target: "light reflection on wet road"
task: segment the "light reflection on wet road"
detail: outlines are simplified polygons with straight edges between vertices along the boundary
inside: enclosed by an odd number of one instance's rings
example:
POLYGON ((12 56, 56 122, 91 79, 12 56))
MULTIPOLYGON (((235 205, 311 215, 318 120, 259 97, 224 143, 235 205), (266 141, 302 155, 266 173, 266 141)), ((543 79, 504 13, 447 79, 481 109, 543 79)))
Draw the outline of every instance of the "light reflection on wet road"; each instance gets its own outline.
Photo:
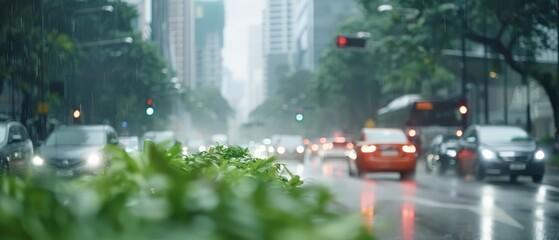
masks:
POLYGON ((529 178, 519 178, 518 183, 510 183, 507 178, 495 178, 482 182, 460 179, 451 173, 446 176, 440 176, 425 173, 419 164, 415 181, 399 181, 399 175, 388 173, 370 174, 365 180, 348 176, 348 164, 342 159, 322 160, 317 157, 307 158, 304 164, 290 161, 286 161, 288 168, 301 175, 307 184, 322 184, 330 187, 337 195, 337 200, 349 210, 361 212, 365 225, 380 239, 425 240, 450 239, 480 239, 484 240, 507 239, 559 239, 559 186, 559 176, 550 174, 544 178, 544 184, 533 184, 529 178))

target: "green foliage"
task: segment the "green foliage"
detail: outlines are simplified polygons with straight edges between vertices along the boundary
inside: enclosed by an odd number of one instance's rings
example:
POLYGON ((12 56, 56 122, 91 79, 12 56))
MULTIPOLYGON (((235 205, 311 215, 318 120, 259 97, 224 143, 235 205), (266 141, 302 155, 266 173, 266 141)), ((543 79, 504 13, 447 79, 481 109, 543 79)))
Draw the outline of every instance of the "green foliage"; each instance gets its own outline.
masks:
MULTIPOLYGON (((469 50, 474 47, 485 46, 492 52, 498 54, 509 67, 521 75, 525 74, 538 82, 546 92, 553 107, 556 125, 559 125, 559 110, 557 86, 559 82, 555 65, 542 62, 536 62, 536 57, 557 51, 557 37, 555 32, 559 26, 557 20, 559 13, 557 2, 545 0, 540 1, 528 0, 480 0, 476 1, 434 0, 401 0, 389 2, 395 7, 391 14, 394 20, 401 20, 396 16, 401 16, 402 9, 416 9, 418 13, 417 17, 406 26, 402 41, 407 41, 409 47, 423 47, 429 52, 435 53, 434 63, 439 56, 442 49, 460 49, 459 43, 463 35, 466 39, 469 50)), ((380 14, 377 10, 378 6, 387 2, 380 0, 357 0, 371 19, 380 14)), ((468 71, 478 71, 476 68, 468 71)), ((402 45, 395 41, 394 44, 402 45)), ((404 48, 408 51, 412 48, 404 48)))
POLYGON ((228 121, 230 117, 232 117, 234 112, 226 99, 224 98, 219 89, 211 86, 206 86, 188 90, 184 95, 184 101, 186 106, 186 110, 191 114, 193 125, 196 129, 206 135, 219 134, 226 133, 228 130, 228 121))
POLYGON ((68 181, 47 178, 23 180, 3 175, 0 192, 0 230, 4 239, 234 239, 370 239, 359 215, 351 215, 330 210, 333 195, 321 187, 302 186, 302 181, 273 159, 256 159, 249 155, 247 148, 219 146, 198 154, 186 156, 181 154, 181 147, 177 145, 165 150, 157 147, 151 142, 146 142, 141 159, 133 159, 121 150, 113 149, 114 160, 111 166, 103 175, 68 181))
MULTIPOLYGON (((44 24, 45 54, 43 58, 46 84, 57 81, 64 82, 65 96, 45 92, 50 105, 49 116, 65 123, 70 120, 71 109, 81 107, 84 114, 82 118, 86 123, 109 123, 117 126, 123 120, 129 121, 132 131, 140 132, 142 128, 150 128, 158 118, 145 119, 144 100, 149 97, 153 87, 170 78, 162 72, 166 66, 151 44, 143 41, 134 31, 131 24, 137 15, 136 10, 125 2, 105 0, 50 0, 44 1, 44 24), (131 44, 120 43, 92 46, 91 42, 99 42, 133 36, 134 40, 131 44), (113 6, 112 11, 103 11, 101 6, 113 6)), ((40 83, 39 74, 40 65, 41 17, 40 0, 0 0, 2 7, 0 20, 0 52, 5 53, 4 57, 0 58, 0 87, 5 81, 15 82, 17 90, 22 92, 23 96, 21 121, 26 122, 36 116, 36 106, 39 100, 40 83)), ((161 111, 165 104, 161 104, 161 111)))

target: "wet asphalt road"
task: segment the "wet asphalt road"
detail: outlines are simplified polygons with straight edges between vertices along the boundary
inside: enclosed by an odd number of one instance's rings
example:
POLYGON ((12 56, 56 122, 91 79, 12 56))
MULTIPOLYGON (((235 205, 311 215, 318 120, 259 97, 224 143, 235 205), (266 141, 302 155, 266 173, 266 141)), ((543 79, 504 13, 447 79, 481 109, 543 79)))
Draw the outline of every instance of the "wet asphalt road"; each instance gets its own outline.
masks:
POLYGON ((511 240, 542 239, 559 240, 559 173, 550 173, 545 176, 542 184, 533 184, 530 177, 520 177, 516 183, 509 182, 507 177, 494 177, 482 182, 460 178, 449 172, 444 176, 426 173, 419 162, 416 178, 412 181, 400 181, 397 174, 385 173, 369 174, 364 180, 348 176, 347 163, 342 159, 323 160, 318 157, 310 157, 302 164, 292 161, 285 161, 291 170, 301 175, 307 184, 322 184, 331 188, 336 194, 338 202, 351 211, 361 212, 366 225, 378 239, 428 240, 449 239, 478 239, 482 240, 501 239, 511 240))

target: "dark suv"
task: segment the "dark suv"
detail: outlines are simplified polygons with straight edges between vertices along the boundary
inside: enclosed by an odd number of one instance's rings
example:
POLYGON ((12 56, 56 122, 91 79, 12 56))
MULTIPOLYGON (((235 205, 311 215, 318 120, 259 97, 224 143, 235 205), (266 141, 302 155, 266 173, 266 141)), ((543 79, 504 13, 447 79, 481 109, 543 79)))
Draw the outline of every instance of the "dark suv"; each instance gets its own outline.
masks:
POLYGON ((458 163, 457 168, 458 174, 462 174, 472 173, 479 180, 484 179, 486 175, 508 175, 511 181, 516 181, 518 176, 523 175, 532 177, 533 182, 541 182, 545 171, 545 161, 546 157, 544 151, 538 148, 537 144, 529 134, 521 128, 513 126, 485 126, 475 125, 468 128, 460 140, 457 157, 458 163))
POLYGON ((72 177, 87 174, 95 174, 103 171, 106 166, 110 163, 111 157, 106 151, 106 147, 110 145, 119 146, 119 138, 114 128, 108 125, 78 125, 76 126, 62 126, 57 129, 49 136, 44 145, 40 146, 39 153, 40 159, 34 159, 33 163, 39 167, 44 164, 44 168, 49 172, 51 171, 58 176, 63 177, 72 177))
POLYGON ((458 147, 458 138, 454 135, 436 135, 433 139, 430 145, 424 154, 423 157, 425 160, 426 171, 429 172, 438 170, 438 173, 442 175, 448 170, 454 168, 455 164, 455 158, 457 154, 456 148, 458 147))
POLYGON ((33 157, 33 144, 29 137, 26 128, 21 123, 13 121, 0 122, 0 172, 5 173, 7 172, 19 174, 23 173, 26 169, 27 165, 33 157))

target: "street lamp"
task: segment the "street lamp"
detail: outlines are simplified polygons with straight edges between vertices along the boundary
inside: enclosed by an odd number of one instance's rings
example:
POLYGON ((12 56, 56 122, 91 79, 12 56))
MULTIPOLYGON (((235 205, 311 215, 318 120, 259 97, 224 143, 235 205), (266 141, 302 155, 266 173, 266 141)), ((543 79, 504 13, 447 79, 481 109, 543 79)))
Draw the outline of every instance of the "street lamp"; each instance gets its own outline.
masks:
MULTIPOLYGON (((104 6, 97 7, 83 8, 72 11, 71 16, 71 22, 72 26, 71 33, 72 40, 75 42, 76 46, 81 46, 76 39, 75 33, 76 31, 76 16, 100 12, 106 12, 111 13, 114 11, 114 7, 110 5, 102 5, 104 6)), ((69 89, 72 89, 72 96, 68 98, 71 100, 71 107, 76 107, 76 61, 77 60, 73 59, 72 64, 72 87, 69 89)))
POLYGON ((377 10, 380 12, 386 12, 395 11, 406 12, 408 13, 410 18, 408 19, 415 19, 420 13, 419 9, 411 8, 399 7, 395 7, 389 4, 384 4, 379 6, 378 5, 377 10))

